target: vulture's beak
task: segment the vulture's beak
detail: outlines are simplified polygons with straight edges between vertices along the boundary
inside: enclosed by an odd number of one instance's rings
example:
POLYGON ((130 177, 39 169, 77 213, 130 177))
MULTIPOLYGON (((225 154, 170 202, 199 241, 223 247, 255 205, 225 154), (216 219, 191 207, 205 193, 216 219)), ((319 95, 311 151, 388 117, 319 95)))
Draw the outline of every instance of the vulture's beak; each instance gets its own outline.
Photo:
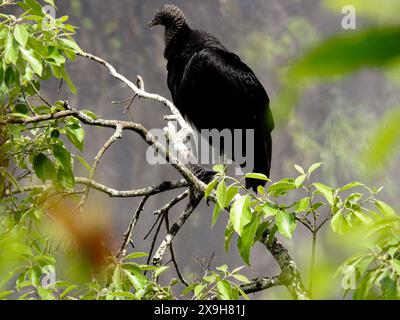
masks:
POLYGON ((152 20, 148 23, 148 27, 151 28, 159 24, 157 20, 156 19, 155 17, 153 20, 152 20))

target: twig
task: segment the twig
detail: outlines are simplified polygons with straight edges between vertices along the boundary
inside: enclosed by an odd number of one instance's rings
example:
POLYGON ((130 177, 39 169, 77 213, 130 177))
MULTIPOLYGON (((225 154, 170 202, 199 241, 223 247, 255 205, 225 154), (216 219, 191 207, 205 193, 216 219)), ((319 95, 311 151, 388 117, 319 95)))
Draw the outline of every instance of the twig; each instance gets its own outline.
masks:
POLYGON ((161 215, 167 212, 174 206, 186 198, 189 194, 189 190, 186 190, 186 191, 175 198, 170 202, 160 209, 154 212, 154 215, 161 215))
POLYGON ((94 55, 87 53, 83 52, 79 52, 78 55, 89 59, 101 64, 109 71, 112 76, 125 84, 136 94, 141 98, 153 100, 157 101, 165 105, 175 117, 181 127, 184 128, 190 127, 181 115, 178 110, 171 101, 159 95, 146 92, 144 89, 143 79, 138 75, 138 86, 132 82, 122 75, 118 73, 114 67, 106 61, 94 55))
MULTIPOLYGON (((169 246, 170 256, 171 254, 171 260, 173 263, 177 274, 182 283, 187 287, 188 287, 188 283, 187 282, 180 271, 175 255, 172 242, 171 242, 169 246)), ((165 212, 165 220, 167 233, 171 232, 170 231, 169 214, 169 213, 170 212, 165 212)))
POLYGON ((165 214, 175 205, 184 199, 189 195, 189 190, 186 191, 177 197, 160 209, 154 212, 155 213, 153 214, 158 216, 156 220, 150 229, 146 234, 143 240, 146 240, 147 238, 151 233, 152 232, 159 221, 163 216, 165 214))
MULTIPOLYGON (((151 257, 153 253, 155 246, 156 241, 158 237, 162 225, 166 215, 165 214, 161 216, 161 219, 159 223, 152 241, 150 248, 148 257, 146 263, 148 265, 150 263, 151 257)), ((146 272, 145 273, 146 275, 146 272)))
POLYGON ((144 196, 139 205, 133 216, 131 221, 127 230, 124 234, 124 237, 123 242, 117 256, 118 259, 122 254, 122 256, 126 255, 126 250, 128 245, 131 240, 133 230, 137 222, 147 200, 149 199, 150 195, 145 195, 147 196, 144 196))
POLYGON ((52 106, 48 101, 48 100, 43 97, 40 92, 35 86, 32 82, 31 84, 32 88, 33 88, 37 95, 40 99, 41 100, 49 107, 52 108, 52 106))
POLYGON ((92 165, 91 168, 89 175, 89 183, 86 185, 85 192, 78 206, 79 209, 82 210, 89 195, 91 182, 93 181, 95 172, 101 159, 105 153, 115 141, 122 138, 122 136, 123 128, 121 124, 118 124, 113 134, 106 142, 101 148, 96 156, 92 165))
POLYGON ((195 195, 191 200, 184 211, 180 216, 176 222, 172 226, 170 232, 166 236, 156 252, 152 260, 154 265, 160 265, 167 249, 175 237, 176 235, 193 212, 196 209, 203 196, 195 195))

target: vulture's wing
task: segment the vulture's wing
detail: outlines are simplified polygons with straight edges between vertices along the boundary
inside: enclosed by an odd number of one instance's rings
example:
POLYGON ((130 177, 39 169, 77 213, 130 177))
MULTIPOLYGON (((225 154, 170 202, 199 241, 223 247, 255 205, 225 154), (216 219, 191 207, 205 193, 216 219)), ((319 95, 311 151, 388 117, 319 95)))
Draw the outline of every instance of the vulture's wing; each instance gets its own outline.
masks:
POLYGON ((267 122, 260 120, 267 131, 272 131, 273 127, 272 115, 270 115, 269 104, 269 99, 267 93, 251 69, 245 64, 241 60, 238 56, 221 48, 211 47, 201 50, 193 55, 185 67, 180 85, 177 91, 177 102, 178 108, 197 126, 201 128, 207 127, 206 123, 202 123, 203 118, 201 114, 206 112, 210 116, 214 115, 218 121, 224 116, 223 124, 231 122, 232 128, 239 128, 254 127, 254 117, 258 118, 267 116, 267 122))

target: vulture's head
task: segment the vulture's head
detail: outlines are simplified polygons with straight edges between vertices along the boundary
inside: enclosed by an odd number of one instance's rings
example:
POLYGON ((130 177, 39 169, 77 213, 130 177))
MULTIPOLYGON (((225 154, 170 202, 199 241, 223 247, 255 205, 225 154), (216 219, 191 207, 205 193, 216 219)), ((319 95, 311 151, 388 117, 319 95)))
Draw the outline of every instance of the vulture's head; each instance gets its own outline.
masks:
POLYGON ((167 29, 180 29, 185 23, 185 17, 183 11, 174 5, 165 5, 159 9, 154 18, 149 24, 149 27, 160 25, 164 26, 167 29))

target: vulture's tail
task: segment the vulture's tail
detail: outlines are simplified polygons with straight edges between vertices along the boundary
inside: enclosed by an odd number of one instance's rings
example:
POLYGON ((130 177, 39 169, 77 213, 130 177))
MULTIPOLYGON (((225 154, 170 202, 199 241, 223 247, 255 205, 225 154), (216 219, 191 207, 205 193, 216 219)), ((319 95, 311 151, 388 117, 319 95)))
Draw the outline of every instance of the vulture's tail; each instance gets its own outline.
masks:
MULTIPOLYGON (((272 143, 271 134, 266 132, 262 130, 255 130, 254 155, 254 173, 261 173, 269 177, 270 173, 271 161, 272 147, 272 143)), ((246 179, 246 188, 252 188, 256 193, 259 185, 263 186, 267 183, 265 181, 256 179, 246 179)))

